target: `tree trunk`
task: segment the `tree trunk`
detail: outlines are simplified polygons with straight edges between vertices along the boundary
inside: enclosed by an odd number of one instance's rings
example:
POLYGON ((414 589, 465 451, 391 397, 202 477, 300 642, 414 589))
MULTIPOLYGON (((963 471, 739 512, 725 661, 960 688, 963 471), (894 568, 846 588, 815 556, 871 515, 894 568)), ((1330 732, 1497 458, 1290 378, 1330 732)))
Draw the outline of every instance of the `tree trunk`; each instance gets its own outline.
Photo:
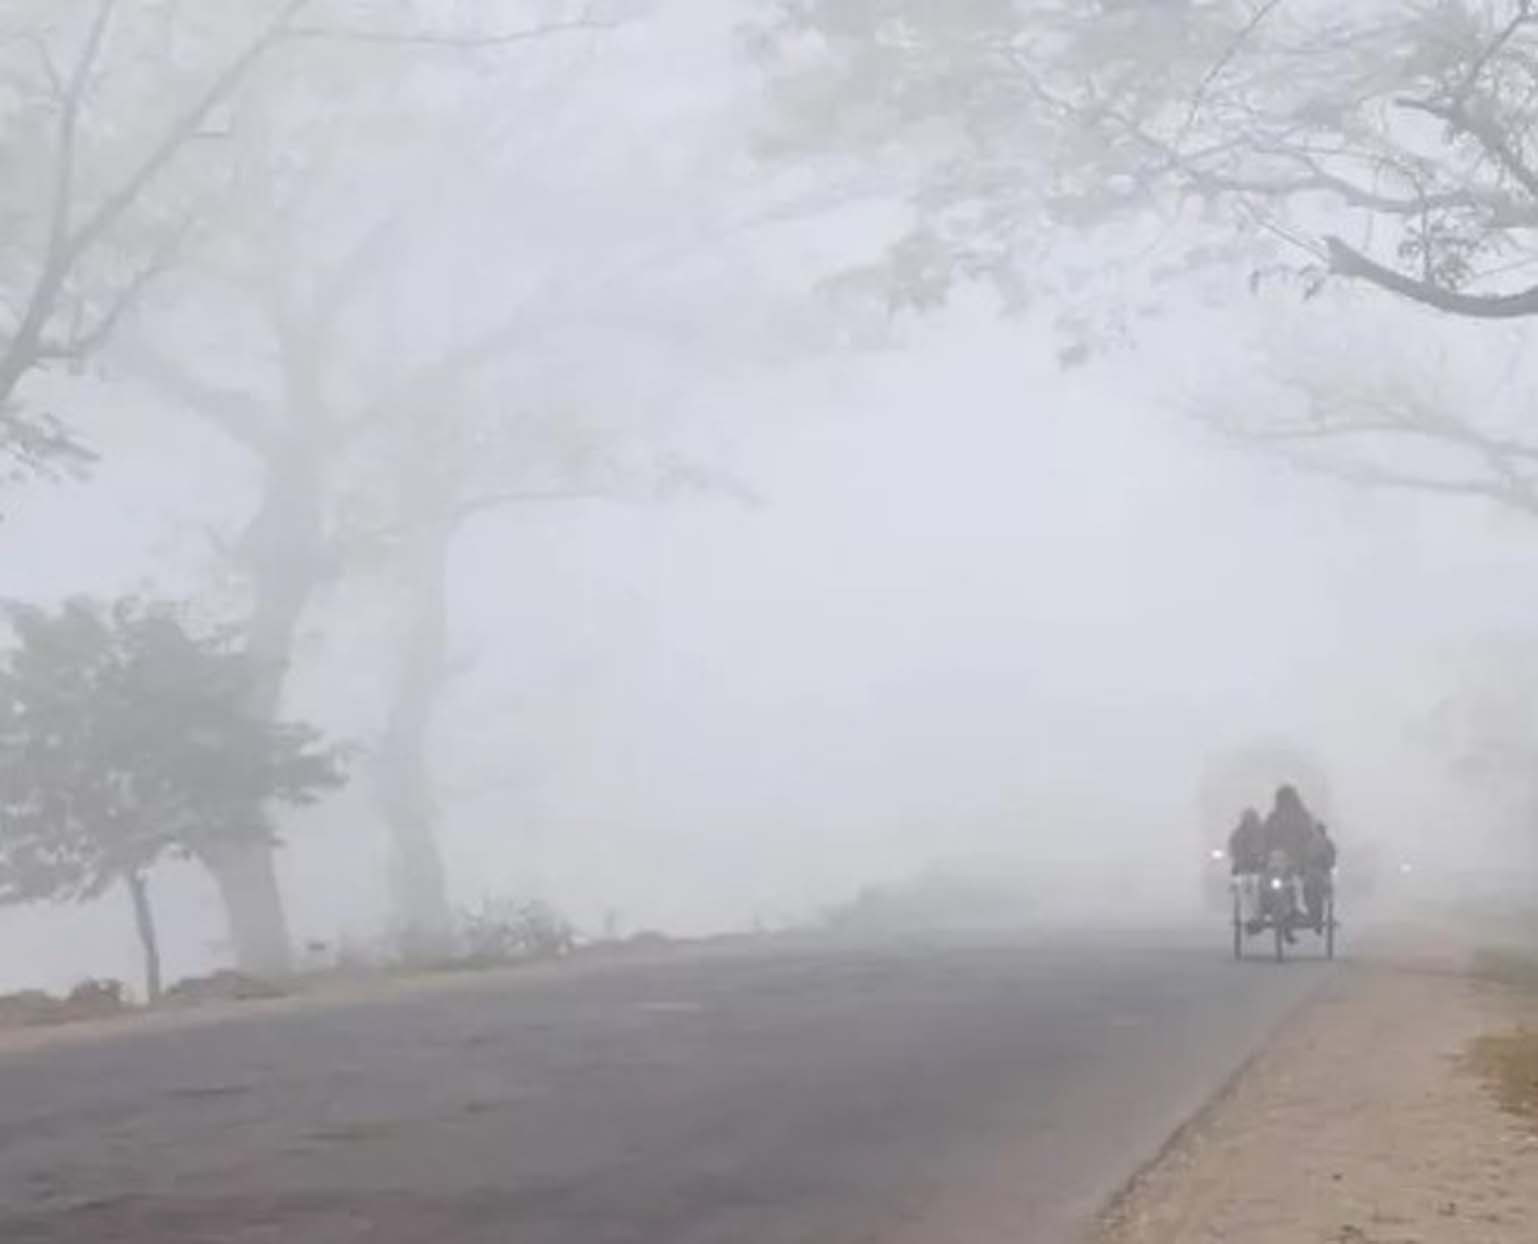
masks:
POLYGON ((377 786, 382 812, 393 839, 395 906, 402 924, 403 952, 409 960, 426 961, 443 958, 452 951, 452 916, 443 861, 436 834, 437 809, 433 793, 430 753, 434 708, 446 676, 447 620, 446 581, 453 526, 443 522, 429 522, 410 535, 404 564, 409 616, 402 644, 393 701, 380 746, 377 786))
POLYGON ((141 871, 126 872, 124 879, 131 896, 137 932, 144 958, 147 1001, 152 1005, 160 1000, 163 992, 162 969, 158 935, 148 891, 147 880, 141 871))
POLYGON ((281 977, 292 972, 292 956, 288 922, 276 874, 275 847, 268 842, 244 843, 226 851, 201 855, 200 859, 214 877, 224 905, 237 967, 243 972, 268 979, 281 977))
MULTIPOLYGON (((269 721, 277 718, 301 619, 315 594, 330 574, 322 515, 320 468, 322 451, 302 436, 276 449, 267 459, 262 507, 249 528, 241 549, 251 583, 253 607, 246 638, 246 653, 254 671, 246 708, 255 717, 269 721)), ((290 935, 274 863, 275 841, 259 840, 205 853, 200 858, 216 879, 226 910, 230 936, 238 968, 251 974, 268 977, 286 975, 292 968, 290 935)))

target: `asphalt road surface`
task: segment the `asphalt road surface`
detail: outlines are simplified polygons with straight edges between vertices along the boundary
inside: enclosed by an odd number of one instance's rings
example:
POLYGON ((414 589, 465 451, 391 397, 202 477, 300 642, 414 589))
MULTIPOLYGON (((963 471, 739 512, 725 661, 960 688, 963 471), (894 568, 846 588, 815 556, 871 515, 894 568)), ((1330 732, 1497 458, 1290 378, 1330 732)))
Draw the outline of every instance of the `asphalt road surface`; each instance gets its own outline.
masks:
POLYGON ((884 947, 716 948, 494 976, 350 1004, 255 1011, 228 1022, 136 1032, 0 1055, 0 1239, 7 1244, 747 1244, 1047 1244, 1066 1237, 1224 1081, 1329 968, 1314 962, 1233 964, 1219 928, 1198 937, 1163 934, 1069 935, 884 947))

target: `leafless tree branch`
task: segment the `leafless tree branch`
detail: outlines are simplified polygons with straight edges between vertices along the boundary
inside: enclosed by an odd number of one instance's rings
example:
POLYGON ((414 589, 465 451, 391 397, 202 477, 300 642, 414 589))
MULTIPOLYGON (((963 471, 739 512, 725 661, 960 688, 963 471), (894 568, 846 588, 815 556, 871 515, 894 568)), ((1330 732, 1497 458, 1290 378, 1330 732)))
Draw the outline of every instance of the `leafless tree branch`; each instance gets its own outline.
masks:
POLYGON ((100 0, 80 53, 67 81, 62 84, 61 106, 55 132, 54 171, 47 239, 39 275, 18 328, 0 358, 0 405, 9 399, 25 374, 35 365, 42 338, 70 269, 73 256, 70 235, 73 215, 78 135, 82 109, 118 0, 100 0))
POLYGON ((1397 471, 1380 465, 1366 462, 1341 462, 1289 456, 1289 462, 1297 469, 1364 488, 1408 491, 1489 501, 1532 515, 1538 515, 1538 499, 1529 488, 1512 489, 1500 480, 1479 477, 1451 478, 1397 471))
POLYGON ((1193 94, 1186 116, 1172 145, 1178 149, 1195 124, 1212 86, 1239 54, 1269 16, 1283 0, 1265 0, 1236 34, 1222 54, 1202 78, 1193 94))
POLYGON ((42 342, 37 357, 47 360, 80 361, 95 353, 113 336, 121 322, 139 303, 146 289, 169 271, 192 226, 191 219, 183 221, 178 229, 170 231, 147 259, 111 297, 93 324, 62 342, 42 342))
POLYGON ((1499 125, 1473 111, 1462 100, 1445 103, 1434 100, 1402 99, 1397 101, 1400 107, 1421 112, 1443 121, 1456 130, 1472 138, 1533 197, 1538 198, 1538 172, 1528 165, 1507 134, 1499 125))
POLYGON ((1262 426, 1223 424, 1220 429, 1233 439, 1264 447, 1288 447, 1367 438, 1398 438, 1446 445, 1471 451, 1504 473, 1515 473, 1515 462, 1538 464, 1538 444, 1488 434, 1468 423, 1449 417, 1402 413, 1390 410, 1374 417, 1322 413, 1314 417, 1267 423, 1262 426))
POLYGON ((72 261, 86 251, 138 201, 149 186, 199 132, 211 113, 237 89, 260 60, 279 42, 291 20, 306 8, 312 0, 289 0, 271 24, 238 55, 228 62, 192 105, 173 121, 147 156, 113 193, 109 194, 70 238, 66 250, 72 261))
POLYGON ((537 505, 583 502, 611 502, 615 500, 614 492, 607 490, 575 487, 566 489, 549 489, 492 491, 462 499, 453 506, 450 517, 454 525, 460 525, 479 517, 499 510, 537 505))
POLYGON ((307 40, 396 47, 438 48, 461 51, 490 50, 541 41, 558 36, 614 29, 614 23, 585 17, 563 22, 555 22, 509 31, 459 34, 452 32, 417 30, 388 31, 346 26, 293 26, 284 35, 291 40, 307 40))
POLYGON ((1505 25, 1472 62, 1458 89, 1453 96, 1455 102, 1460 103, 1476 85, 1490 63, 1511 41, 1522 27, 1538 22, 1538 15, 1533 12, 1533 0, 1518 0, 1515 12, 1505 25))
POLYGON ((256 453, 265 455, 271 451, 275 439, 269 410, 262 401, 248 393, 219 385, 195 373, 147 343, 137 342, 123 352, 125 365, 145 381, 166 394, 190 412, 209 422, 236 443, 256 453))

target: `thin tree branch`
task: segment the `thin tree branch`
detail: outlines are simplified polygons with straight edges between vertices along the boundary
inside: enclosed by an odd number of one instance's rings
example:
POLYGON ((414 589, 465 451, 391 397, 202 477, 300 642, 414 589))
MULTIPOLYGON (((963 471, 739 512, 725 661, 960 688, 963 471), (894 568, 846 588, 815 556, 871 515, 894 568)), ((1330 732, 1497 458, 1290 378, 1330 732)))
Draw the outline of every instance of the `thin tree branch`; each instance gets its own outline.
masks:
MULTIPOLYGON (((1132 118, 1110 108, 1100 108, 1100 116, 1164 162, 1160 174, 1174 174, 1185 179, 1194 188, 1203 192, 1282 199, 1313 192, 1332 194, 1350 206, 1393 215, 1416 215, 1428 208, 1466 207, 1487 211, 1506 224, 1516 226, 1538 223, 1532 208, 1523 211, 1504 197, 1477 193, 1470 187, 1402 198, 1369 189, 1322 166, 1317 158, 1303 146, 1282 146, 1254 141, 1248 145, 1254 153, 1302 166, 1301 175, 1266 178, 1233 176, 1203 166, 1203 159, 1226 154, 1227 144, 1197 154, 1182 152, 1177 145, 1158 136, 1132 118)), ((1026 81, 1035 96, 1064 115, 1073 115, 1079 110, 1072 102, 1061 99, 1034 80, 1026 81)))
POLYGON ((500 509, 534 505, 581 502, 613 502, 616 494, 609 490, 572 488, 540 490, 513 490, 489 493, 464 499, 454 505, 450 518, 455 525, 461 525, 475 518, 500 509))
POLYGON ((1232 62, 1270 14, 1281 4, 1283 0, 1265 0, 1230 42, 1223 53, 1202 78, 1193 94, 1187 114, 1172 144, 1177 149, 1195 124, 1208 92, 1217 79, 1232 62))
MULTIPOLYGON (((79 477, 97 462, 97 454, 71 435, 58 421, 48 416, 21 415, 0 406, 0 459, 7 459, 25 474, 47 477, 79 477)), ((9 474, 0 466, 0 479, 9 474)))
POLYGON ((70 269, 73 257, 70 237, 74 204, 77 148, 81 111, 118 0, 100 0, 78 59, 63 90, 55 140, 55 162, 48 231, 41 270, 20 323, 0 360, 0 404, 9 398, 25 374, 35 364, 44 333, 70 269))
POLYGON ((1375 436, 1395 436, 1457 445, 1492 460, 1520 460, 1538 463, 1538 445, 1489 436, 1467 425, 1452 420, 1423 422, 1409 418, 1351 419, 1321 417, 1317 419, 1260 428, 1223 425, 1230 435, 1248 442, 1265 445, 1287 445, 1375 436))
POLYGON ((0 399, 7 397, 38 358, 37 349, 69 272, 98 241, 119 222, 197 134, 212 112, 244 82, 255 66, 278 44, 303 39, 464 49, 505 46, 586 30, 608 29, 611 25, 588 18, 499 33, 459 36, 445 32, 391 32, 349 28, 299 27, 293 22, 313 0, 289 0, 265 29, 224 67, 191 106, 173 120, 142 162, 76 226, 72 220, 76 141, 82 104, 117 0, 100 0, 96 17, 70 82, 64 84, 50 236, 39 280, 17 330, 0 356, 0 399))
POLYGON ((1529 489, 1512 490, 1500 482, 1477 478, 1447 478, 1395 471, 1368 463, 1336 463, 1289 455, 1288 460, 1293 467, 1308 473, 1336 479, 1359 487, 1408 491, 1491 501, 1528 514, 1538 515, 1538 501, 1529 489))
POLYGON ((1340 436, 1405 434, 1409 429, 1397 424, 1342 424, 1325 421, 1316 426, 1266 430, 1236 426, 1217 417, 1199 417, 1197 421, 1234 446, 1272 452, 1293 469, 1360 487, 1388 489, 1488 500, 1538 517, 1538 495, 1529 481, 1498 455, 1487 453, 1482 455, 1491 468, 1493 477, 1476 476, 1450 477, 1403 471, 1356 458, 1341 459, 1307 451, 1310 444, 1340 436))
POLYGON ((473 34, 427 31, 387 31, 338 26, 313 26, 291 27, 285 32, 284 39, 337 42, 366 45, 436 48, 461 51, 488 50, 545 40, 556 36, 613 29, 615 24, 590 18, 579 19, 508 31, 473 34))
POLYGON ((117 222, 139 199, 147 188, 197 134, 213 110, 234 92, 264 55, 280 40, 288 23, 306 7, 312 0, 289 0, 274 21, 218 74, 193 105, 173 121, 160 140, 134 172, 100 204, 70 239, 67 250, 71 260, 76 259, 117 222))
POLYGON ((197 375, 146 343, 136 343, 132 349, 123 351, 125 364, 142 378, 194 414, 210 423, 236 443, 260 456, 270 453, 275 440, 268 409, 263 402, 246 392, 221 386, 197 375))
POLYGON ((1504 27, 1471 64, 1454 98, 1459 104, 1474 87, 1487 66, 1515 36, 1519 29, 1538 20, 1533 10, 1533 0, 1518 0, 1516 11, 1504 27))
POLYGON ((1500 127, 1488 118, 1480 118, 1470 111, 1463 102, 1445 103, 1430 100, 1402 99, 1396 102, 1402 108, 1421 112, 1443 121, 1456 130, 1472 138, 1533 197, 1538 198, 1538 172, 1529 166, 1500 127))
POLYGON ((146 261, 120 288, 112 297, 93 325, 64 342, 41 344, 38 357, 51 360, 79 361, 93 354, 112 336, 122 320, 137 304, 150 285, 169 270, 193 223, 190 217, 167 236, 146 261))

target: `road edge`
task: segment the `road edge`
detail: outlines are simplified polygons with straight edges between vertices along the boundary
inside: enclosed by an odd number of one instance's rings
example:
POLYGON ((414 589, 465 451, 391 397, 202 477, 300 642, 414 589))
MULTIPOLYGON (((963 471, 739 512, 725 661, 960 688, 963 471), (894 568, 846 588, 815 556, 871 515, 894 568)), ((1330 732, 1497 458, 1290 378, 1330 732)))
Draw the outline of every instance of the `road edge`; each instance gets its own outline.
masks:
POLYGON ((1291 1030, 1301 1025, 1332 983, 1340 982, 1342 970, 1359 971, 1361 966, 1339 964, 1303 991, 1281 1016, 1260 1035, 1236 1065, 1214 1087, 1189 1106, 1173 1111, 1174 1124, 1161 1142, 1136 1163, 1135 1167, 1106 1194, 1097 1199, 1073 1237, 1074 1244, 1097 1244, 1106 1225, 1147 1180, 1150 1174, 1181 1149, 1235 1094, 1259 1061, 1285 1040, 1291 1030))

